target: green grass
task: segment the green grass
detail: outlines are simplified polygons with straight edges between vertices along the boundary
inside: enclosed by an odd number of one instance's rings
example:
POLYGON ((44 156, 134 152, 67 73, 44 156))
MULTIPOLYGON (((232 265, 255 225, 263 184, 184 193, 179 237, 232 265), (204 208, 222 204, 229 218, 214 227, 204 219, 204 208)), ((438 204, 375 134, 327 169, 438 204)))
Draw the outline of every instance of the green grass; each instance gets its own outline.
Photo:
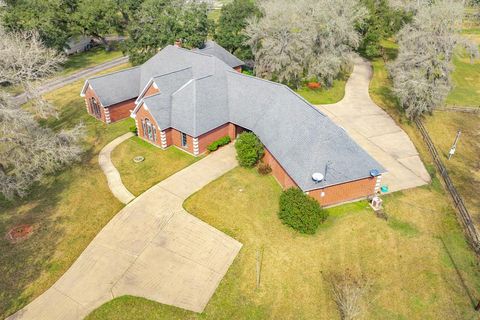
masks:
POLYGON ((302 235, 283 225, 277 216, 280 187, 272 176, 261 176, 254 170, 236 168, 187 199, 183 207, 207 223, 240 241, 243 247, 202 314, 197 314, 139 298, 122 297, 109 302, 90 314, 88 320, 117 319, 339 319, 339 314, 321 274, 348 269, 360 272, 373 282, 373 290, 366 298, 371 302, 362 319, 472 319, 476 316, 470 296, 476 297, 480 291, 480 278, 474 255, 470 252, 445 196, 429 187, 425 187, 385 196, 385 207, 391 223, 377 218, 366 203, 362 201, 328 209, 330 219, 312 236, 302 235), (263 251, 262 269, 260 288, 255 289, 255 263, 258 249, 263 251))
POLYGON ((454 57, 453 61, 455 69, 452 74, 453 88, 449 95, 448 95, 446 103, 449 105, 480 107, 480 59, 478 59, 472 63, 467 56, 458 49, 459 53, 454 57))
MULTIPOLYGON (((56 280, 64 273, 101 229, 123 206, 110 192, 105 178, 98 164, 98 153, 104 145, 125 132, 134 124, 132 118, 108 126, 86 114, 84 100, 78 96, 83 84, 83 80, 50 93, 45 97, 59 109, 60 119, 51 119, 44 123, 56 130, 71 127, 80 122, 85 124, 87 136, 84 142, 85 151, 80 162, 54 176, 49 177, 35 186, 28 197, 10 202, 0 199, 0 319, 17 311, 53 285, 56 280), (11 227, 25 223, 34 225, 34 232, 28 240, 14 245, 7 242, 3 236, 11 227)), ((126 68, 127 64, 114 69, 126 68)))
POLYGON ((300 88, 294 91, 305 99, 310 103, 314 105, 328 104, 332 104, 338 102, 344 98, 345 92, 345 85, 349 75, 343 75, 338 79, 334 80, 333 86, 330 88, 311 89, 305 86, 300 88))
POLYGON ((92 67, 123 56, 122 52, 118 50, 107 51, 102 47, 96 47, 92 49, 92 50, 75 54, 68 57, 68 59, 64 65, 60 75, 65 75, 73 73, 85 68, 92 67))
POLYGON ((122 177, 122 181, 129 191, 136 195, 140 194, 167 177, 197 161, 199 158, 190 155, 183 151, 173 147, 163 150, 137 137, 133 137, 120 145, 112 152, 112 161, 122 177), (143 156, 145 160, 139 163, 135 163, 132 159, 136 156, 143 156))

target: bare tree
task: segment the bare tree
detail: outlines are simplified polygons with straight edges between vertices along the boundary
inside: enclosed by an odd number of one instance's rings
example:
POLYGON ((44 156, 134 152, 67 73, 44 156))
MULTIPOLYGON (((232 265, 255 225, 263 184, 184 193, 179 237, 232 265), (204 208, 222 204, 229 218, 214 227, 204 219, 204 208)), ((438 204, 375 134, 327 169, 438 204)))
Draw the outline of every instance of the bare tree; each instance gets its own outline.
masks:
POLYGON ((435 107, 443 104, 451 88, 451 82, 450 75, 453 69, 452 60, 457 45, 463 45, 474 59, 478 54, 478 48, 470 44, 459 36, 463 14, 463 5, 460 1, 446 0, 440 0, 419 7, 412 22, 404 27, 398 34, 399 52, 397 59, 389 66, 389 71, 392 78, 395 92, 401 104, 405 109, 408 117, 413 118, 430 111, 435 107))
POLYGON ((364 297, 369 291, 371 287, 371 283, 363 276, 359 276, 347 269, 344 273, 337 272, 328 274, 324 278, 329 285, 333 299, 337 305, 342 320, 354 320, 361 316, 364 307, 367 303, 364 301, 364 297))
POLYGON ((0 27, 0 83, 8 83, 22 86, 28 98, 33 100, 33 104, 38 115, 45 118, 51 115, 56 115, 54 108, 43 99, 38 92, 37 87, 38 80, 55 74, 65 60, 64 56, 53 49, 46 48, 40 39, 39 35, 35 32, 27 31, 7 33, 0 27))
POLYGON ((351 54, 360 42, 360 36, 355 28, 356 24, 362 23, 367 15, 367 10, 356 0, 346 0, 342 1, 328 0, 311 1, 305 0, 296 1, 280 0, 267 0, 259 3, 262 14, 261 18, 256 17, 250 20, 246 29, 246 33, 249 38, 247 42, 252 47, 255 58, 255 71, 259 76, 295 85, 307 77, 313 77, 327 85, 331 85, 333 80, 346 65, 350 62, 351 54))
POLYGON ((83 135, 83 125, 78 125, 70 130, 63 130, 57 133, 48 128, 40 126, 30 113, 17 106, 13 105, 10 97, 0 91, 0 191, 5 197, 10 199, 16 196, 25 196, 32 184, 42 179, 45 175, 50 174, 79 159, 82 149, 78 142, 83 135))

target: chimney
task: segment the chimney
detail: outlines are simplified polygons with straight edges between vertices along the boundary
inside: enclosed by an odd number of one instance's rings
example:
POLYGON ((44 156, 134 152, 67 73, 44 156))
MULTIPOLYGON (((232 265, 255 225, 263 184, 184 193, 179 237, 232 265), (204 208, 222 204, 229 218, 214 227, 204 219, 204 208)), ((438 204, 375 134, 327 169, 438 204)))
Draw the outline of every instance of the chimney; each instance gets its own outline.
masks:
POLYGON ((176 39, 174 43, 174 46, 180 48, 182 47, 182 40, 180 39, 176 39))

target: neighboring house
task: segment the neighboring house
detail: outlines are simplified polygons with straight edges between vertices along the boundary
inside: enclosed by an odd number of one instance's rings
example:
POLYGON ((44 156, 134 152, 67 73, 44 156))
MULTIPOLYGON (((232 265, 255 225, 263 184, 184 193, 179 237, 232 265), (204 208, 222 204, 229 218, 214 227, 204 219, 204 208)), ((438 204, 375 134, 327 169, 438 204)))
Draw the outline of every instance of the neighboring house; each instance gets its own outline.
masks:
POLYGON ((253 131, 264 144, 266 153, 263 161, 272 166, 272 173, 284 188, 296 186, 316 199, 324 206, 367 197, 374 194, 379 188, 383 168, 348 136, 344 130, 336 125, 326 116, 286 86, 237 72, 232 69, 237 62, 233 63, 216 49, 200 50, 188 50, 172 46, 167 46, 142 66, 87 80, 81 94, 86 98, 88 112, 108 123, 123 118, 130 112, 136 123, 139 137, 162 148, 175 146, 197 157, 205 152, 208 145, 219 138, 227 135, 234 139, 241 131, 253 131), (314 173, 325 176, 317 182, 312 179, 314 173))
POLYGON ((65 48, 64 49, 64 53, 68 55, 70 55, 90 50, 90 49, 96 45, 98 44, 95 42, 93 37, 81 36, 70 37, 65 48))

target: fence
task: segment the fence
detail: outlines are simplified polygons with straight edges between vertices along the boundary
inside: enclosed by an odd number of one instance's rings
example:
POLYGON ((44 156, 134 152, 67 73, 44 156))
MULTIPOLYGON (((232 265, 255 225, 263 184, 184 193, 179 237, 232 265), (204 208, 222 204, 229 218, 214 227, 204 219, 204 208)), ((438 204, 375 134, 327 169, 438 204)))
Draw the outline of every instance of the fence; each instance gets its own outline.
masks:
POLYGON ((480 106, 476 107, 469 107, 459 106, 455 106, 451 105, 453 106, 438 107, 433 110, 441 111, 460 112, 468 113, 472 113, 477 114, 475 113, 480 113, 480 106))
POLYGON ((459 194, 450 178, 446 169, 430 137, 421 120, 417 119, 415 122, 432 156, 436 166, 439 171, 452 198, 459 214, 459 218, 464 228, 464 230, 471 245, 477 254, 480 254, 480 237, 472 221, 472 219, 465 205, 463 200, 459 194))

